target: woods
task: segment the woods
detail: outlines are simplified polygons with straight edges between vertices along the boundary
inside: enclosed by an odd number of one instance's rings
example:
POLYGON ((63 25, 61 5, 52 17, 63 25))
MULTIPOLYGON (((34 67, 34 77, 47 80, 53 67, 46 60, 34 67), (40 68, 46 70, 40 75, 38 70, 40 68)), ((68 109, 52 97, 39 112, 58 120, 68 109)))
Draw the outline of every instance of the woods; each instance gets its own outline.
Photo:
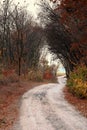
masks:
POLYGON ((71 103, 75 105, 83 114, 87 119, 87 0, 32 0, 20 1, 16 3, 16 0, 5 0, 0 2, 0 111, 0 130, 6 129, 7 130, 12 126, 17 119, 21 102, 25 102, 21 110, 25 109, 24 116, 19 115, 27 119, 23 119, 22 125, 25 126, 25 129, 30 129, 34 127, 35 130, 38 128, 46 130, 47 128, 52 129, 69 129, 79 129, 83 130, 87 129, 87 123, 83 124, 84 120, 79 120, 80 115, 73 112, 73 108, 71 112, 71 106, 67 105, 66 100, 71 103), (76 118, 77 124, 76 122, 75 128, 73 125, 76 118), (29 123, 31 114, 31 120, 34 120, 29 123), (69 119, 74 122, 69 123, 69 119), (39 119, 38 121, 38 116, 40 120, 41 116, 41 124, 39 119), (59 125, 61 120, 61 126, 59 125), (46 128, 44 127, 46 122, 46 128), (81 128, 79 127, 81 122, 81 128))
POLYGON ((10 73, 9 69, 13 69, 19 76, 22 74, 28 73, 29 68, 30 69, 34 69, 36 70, 40 66, 41 48, 43 48, 45 44, 47 44, 49 48, 50 52, 56 54, 58 59, 60 59, 60 60, 64 67, 65 68, 67 77, 69 77, 71 72, 78 66, 82 66, 83 65, 87 67, 87 41, 86 34, 87 36, 86 21, 87 3, 85 0, 76 2, 77 1, 69 0, 60 0, 62 1, 52 0, 48 2, 46 1, 41 1, 38 5, 41 9, 40 14, 39 12, 38 19, 40 24, 37 24, 34 20, 33 22, 32 16, 27 10, 27 5, 21 7, 19 3, 14 5, 13 1, 7 0, 1 3, 0 17, 1 21, 0 26, 0 53, 1 71, 5 71, 6 68, 10 73))
POLYGON ((32 67, 32 66, 36 67, 39 61, 41 44, 42 36, 42 31, 40 27, 33 21, 32 16, 32 15, 27 12, 27 6, 25 6, 21 7, 19 3, 17 5, 12 2, 14 1, 7 0, 5 2, 4 0, 2 4, 1 2, 0 18, 1 22, 0 23, 0 58, 1 66, 3 66, 3 69, 14 69, 17 71, 18 75, 21 75, 21 73, 26 72, 27 69, 32 67))
POLYGON ((4 67, 11 65, 13 67, 14 65, 17 70, 17 73, 20 75, 22 71, 26 71, 27 68, 31 68, 31 66, 35 67, 38 66, 40 55, 40 51, 44 44, 44 40, 46 39, 47 43, 48 44, 51 51, 51 52, 55 53, 60 60, 64 67, 66 71, 67 76, 69 76, 69 73, 74 70, 74 68, 78 65, 83 64, 87 66, 87 41, 86 34, 87 36, 86 21, 87 21, 86 16, 87 8, 87 4, 86 0, 75 2, 77 1, 67 0, 69 1, 64 0, 60 1, 54 0, 49 2, 53 3, 51 7, 49 3, 45 2, 47 1, 43 1, 37 6, 40 6, 42 11, 43 12, 40 12, 38 17, 40 21, 42 26, 38 26, 37 23, 33 22, 31 14, 28 13, 26 7, 27 9, 27 6, 21 7, 19 3, 17 5, 13 4, 14 3, 9 0, 5 0, 1 5, 2 9, 0 11, 0 17, 1 21, 0 28, 0 59, 4 67), (21 67, 24 66, 26 67, 21 67))

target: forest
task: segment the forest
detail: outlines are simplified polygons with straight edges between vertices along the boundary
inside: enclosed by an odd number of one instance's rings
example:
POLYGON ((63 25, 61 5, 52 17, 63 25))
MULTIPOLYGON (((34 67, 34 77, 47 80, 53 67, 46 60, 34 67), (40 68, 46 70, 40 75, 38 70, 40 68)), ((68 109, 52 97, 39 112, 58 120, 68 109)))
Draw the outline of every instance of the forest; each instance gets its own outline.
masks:
MULTIPOLYGON (((22 96, 24 92, 28 91, 28 90, 37 85, 40 85, 46 83, 57 83, 57 77, 59 76, 57 72, 60 63, 64 67, 67 80, 66 85, 69 100, 69 93, 76 97, 77 97, 77 101, 80 100, 82 104, 84 102, 86 116, 87 118, 87 0, 40 0, 39 4, 36 1, 35 5, 39 7, 39 12, 36 19, 34 19, 31 13, 27 10, 28 4, 25 4, 21 6, 19 2, 15 5, 14 0, 5 0, 2 2, 0 2, 0 91, 1 89, 0 96, 0 109, 5 108, 6 112, 8 109, 8 103, 13 102, 16 97, 18 101, 19 96, 22 96), (53 64, 49 65, 46 58, 47 52, 46 54, 46 49, 52 54, 54 61, 59 59, 58 65, 53 64), (7 97, 7 102, 5 101, 7 97)), ((0 119, 0 125, 1 129, 3 124, 5 124, 4 119, 5 112, 0 112, 2 119, 0 119)))
POLYGON ((55 4, 54 10, 50 5, 50 4, 44 1, 40 3, 41 8, 41 12, 40 12, 38 17, 40 20, 42 25, 46 26, 44 28, 40 26, 32 20, 32 16, 27 12, 26 7, 20 7, 18 3, 18 5, 13 5, 10 0, 6 0, 1 4, 2 8, 0 12, 0 18, 1 22, 0 27, 0 57, 1 65, 5 68, 9 66, 11 66, 16 69, 17 73, 20 75, 22 70, 24 69, 31 68, 32 65, 37 66, 39 61, 41 48, 45 45, 43 41, 47 40, 47 43, 51 52, 55 53, 60 60, 66 70, 66 73, 68 77, 70 72, 71 71, 78 65, 85 64, 83 65, 87 66, 87 40, 86 36, 87 32, 86 26, 87 26, 86 14, 87 10, 87 8, 86 10, 87 4, 86 0, 75 2, 77 1, 70 0, 68 1, 64 0, 60 2, 62 4, 58 4, 58 1, 53 1, 54 6, 55 4), (80 7, 84 5, 83 9, 80 7))

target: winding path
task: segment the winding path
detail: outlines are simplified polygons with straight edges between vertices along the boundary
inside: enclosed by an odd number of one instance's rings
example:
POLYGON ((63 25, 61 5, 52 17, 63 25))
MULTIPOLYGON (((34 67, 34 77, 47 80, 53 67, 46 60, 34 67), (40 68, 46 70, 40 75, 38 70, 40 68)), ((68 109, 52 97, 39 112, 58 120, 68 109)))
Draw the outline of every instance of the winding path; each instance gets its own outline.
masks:
POLYGON ((19 129, 17 130, 87 130, 87 119, 82 116, 78 111, 76 111, 74 107, 70 105, 67 101, 65 101, 62 90, 65 85, 66 79, 63 77, 59 77, 59 84, 48 84, 39 86, 31 90, 24 94, 22 98, 22 102, 20 116, 19 127, 15 127, 17 128, 15 130, 19 129))

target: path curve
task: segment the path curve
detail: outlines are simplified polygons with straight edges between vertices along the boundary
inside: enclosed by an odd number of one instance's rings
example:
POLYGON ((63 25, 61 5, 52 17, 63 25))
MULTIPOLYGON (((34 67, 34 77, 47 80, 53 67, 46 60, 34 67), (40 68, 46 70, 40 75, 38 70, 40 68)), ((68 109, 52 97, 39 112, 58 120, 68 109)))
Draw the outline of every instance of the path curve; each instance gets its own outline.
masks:
POLYGON ((39 86, 29 91, 23 95, 22 100, 21 110, 20 114, 20 118, 19 125, 20 123, 20 128, 17 129, 20 130, 87 130, 87 119, 81 115, 78 111, 76 111, 74 107, 67 102, 64 98, 63 93, 63 91, 62 91, 65 85, 66 79, 62 76, 63 77, 59 77, 58 82, 59 80, 59 84, 48 84, 39 86))

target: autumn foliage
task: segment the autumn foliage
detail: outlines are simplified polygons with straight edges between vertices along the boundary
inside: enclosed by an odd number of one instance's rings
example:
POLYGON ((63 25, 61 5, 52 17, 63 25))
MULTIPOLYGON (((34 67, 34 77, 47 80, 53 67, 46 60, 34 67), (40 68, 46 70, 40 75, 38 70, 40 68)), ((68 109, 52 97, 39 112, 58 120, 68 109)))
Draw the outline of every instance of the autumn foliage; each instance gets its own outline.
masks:
MULTIPOLYGON (((68 38, 71 39, 72 40, 68 43, 64 43, 64 39, 62 38, 63 39, 61 43, 67 48, 65 51, 63 47, 61 47, 61 52, 57 51, 57 54, 63 55, 62 50, 62 48, 65 54, 65 57, 62 58, 63 60, 67 65, 68 61, 70 61, 69 64, 68 69, 70 65, 73 68, 70 68, 69 76, 67 84, 69 88, 69 89, 73 94, 74 95, 80 98, 87 98, 87 0, 60 0, 60 4, 55 7, 54 11, 57 16, 59 16, 58 20, 56 20, 56 24, 57 23, 61 25, 62 24, 63 28, 62 32, 67 34, 68 33, 70 37, 68 38), (67 55, 66 54, 70 55, 69 58, 69 60, 65 61, 66 57, 68 59, 67 55)), ((55 33, 56 31, 57 33, 55 38, 57 39, 56 45, 56 47, 59 40, 58 38, 57 40, 58 34, 57 30, 56 28, 60 28, 56 26, 55 29, 55 33)), ((53 1, 53 4, 57 3, 58 1, 59 0, 51 0, 51 2, 53 1)), ((59 47, 61 46, 59 42, 59 47)), ((66 36, 68 37, 68 35, 66 36)), ((57 50, 56 48, 55 50, 57 50)))
MULTIPOLYGON (((66 64, 69 62, 69 66, 73 66, 70 69, 71 72, 73 70, 75 66, 82 64, 85 64, 87 67, 87 0, 60 0, 60 4, 56 4, 58 3, 58 0, 50 0, 54 2, 53 3, 55 6, 54 10, 55 18, 56 18, 54 22, 52 22, 52 24, 57 23, 61 26, 57 27, 56 25, 55 30, 55 32, 57 32, 55 39, 57 39, 59 31, 63 28, 63 30, 62 31, 65 36, 66 34, 69 39, 68 41, 71 40, 69 43, 64 43, 63 47, 62 46, 61 52, 56 51, 57 49, 55 48, 54 52, 56 52, 59 56, 59 52, 61 56, 62 54, 63 56, 62 49, 66 52, 64 58, 68 52, 70 54, 67 54, 71 56, 65 58, 64 59, 62 55, 62 58, 66 64), (64 46, 69 49, 65 50, 63 49, 64 46), (68 33, 70 37, 68 37, 67 32, 68 33), (68 61, 64 60, 67 58, 68 61), (60 30, 58 29, 61 28, 60 30)), ((62 43, 68 39, 63 39, 63 34, 61 40, 62 43)), ((57 40, 57 43, 55 45, 56 47, 59 40, 57 40)), ((61 46, 59 42, 59 47, 61 46)), ((53 20, 51 17, 51 21, 53 20)), ((52 46, 53 48, 53 45, 52 46)))
POLYGON ((75 0, 63 0, 61 3, 60 9, 63 11, 61 11, 62 21, 66 28, 71 34, 73 39, 74 39, 74 42, 72 42, 71 47, 71 51, 75 51, 73 52, 76 53, 76 55, 79 59, 80 57, 80 62, 84 62, 87 66, 87 1, 85 0, 80 1, 82 0, 73 1, 75 0))
POLYGON ((80 67, 77 66, 74 70, 74 71, 70 73, 70 77, 67 82, 67 86, 68 86, 71 93, 76 96, 80 98, 86 98, 87 100, 87 67, 83 65, 79 66, 80 67))

